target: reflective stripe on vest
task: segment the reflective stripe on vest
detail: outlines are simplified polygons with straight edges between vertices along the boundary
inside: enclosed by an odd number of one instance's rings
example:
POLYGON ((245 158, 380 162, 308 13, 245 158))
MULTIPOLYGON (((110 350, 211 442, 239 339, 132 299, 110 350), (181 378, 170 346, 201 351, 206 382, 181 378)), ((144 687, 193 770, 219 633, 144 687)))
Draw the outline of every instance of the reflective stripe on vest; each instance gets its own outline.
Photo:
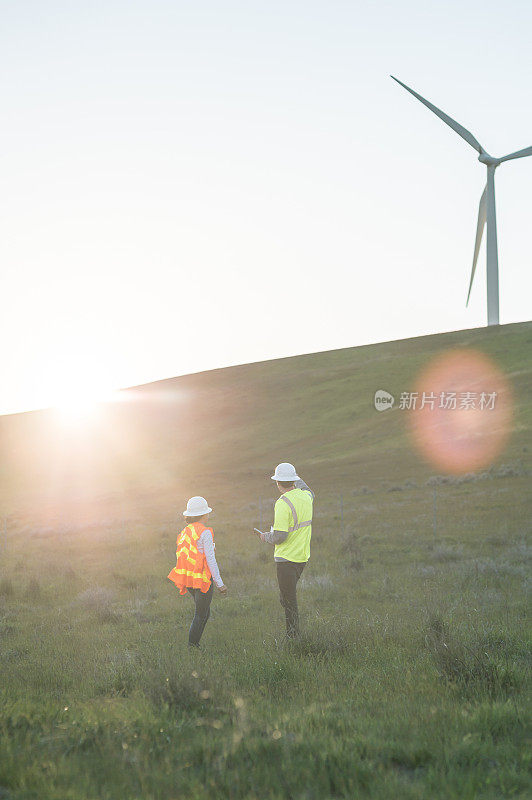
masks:
POLYGON ((295 507, 291 501, 283 494, 280 499, 281 499, 288 505, 291 510, 294 524, 288 528, 288 532, 290 533, 304 527, 306 527, 312 524, 312 520, 301 522, 298 521, 298 516, 295 507))

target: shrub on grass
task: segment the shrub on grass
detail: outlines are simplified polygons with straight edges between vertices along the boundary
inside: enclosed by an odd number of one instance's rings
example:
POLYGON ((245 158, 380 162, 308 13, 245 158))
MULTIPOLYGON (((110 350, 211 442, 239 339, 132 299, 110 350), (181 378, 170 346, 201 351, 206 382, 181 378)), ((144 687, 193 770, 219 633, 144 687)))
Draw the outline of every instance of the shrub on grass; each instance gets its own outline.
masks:
POLYGON ((320 621, 319 623, 310 626, 303 630, 299 637, 292 640, 288 639, 284 643, 286 648, 292 653, 303 656, 328 657, 349 652, 353 644, 346 634, 345 626, 340 622, 320 621))
POLYGON ((433 552, 432 555, 433 560, 437 562, 446 562, 457 561, 461 559, 463 555, 462 548, 443 544, 436 547, 433 552))
POLYGON ((148 602, 146 599, 139 598, 135 598, 134 600, 129 602, 128 609, 128 614, 136 619, 140 623, 146 623, 150 621, 150 618, 143 612, 148 602))
POLYGON ((41 594, 41 588, 39 582, 36 578, 33 578, 28 582, 25 595, 28 600, 32 601, 36 601, 40 598, 41 594))
POLYGON ((426 578, 435 576, 436 570, 434 566, 430 565, 423 565, 421 564, 417 566, 415 574, 422 578, 426 578))
POLYGON ((491 477, 489 473, 484 471, 475 475, 475 481, 483 481, 487 480, 491 477))
POLYGON ((393 767, 401 771, 408 773, 414 773, 423 769, 430 765, 435 758, 428 748, 424 747, 411 747, 395 742, 385 746, 383 754, 381 758, 384 764, 389 764, 393 767))
POLYGON ((434 486, 450 484, 453 482, 453 477, 444 475, 435 475, 429 477, 426 482, 426 486, 434 486))
POLYGON ((77 601, 83 608, 96 614, 97 617, 100 622, 117 622, 122 616, 114 611, 112 604, 115 596, 113 591, 104 587, 91 587, 78 595, 77 601))
POLYGON ((14 619, 13 615, 7 613, 3 614, 0 610, 0 639, 8 636, 14 633, 16 629, 14 624, 11 623, 14 619))
POLYGON ((300 580, 299 585, 303 588, 318 587, 322 589, 328 589, 333 586, 333 582, 330 576, 326 575, 303 575, 300 580))
POLYGON ((155 705, 162 705, 173 709, 191 712, 205 711, 213 706, 214 699, 218 696, 218 692, 207 686, 195 669, 173 665, 167 665, 166 669, 156 668, 149 669, 145 674, 143 681, 143 691, 155 705))
POLYGON ((522 475, 523 471, 521 467, 512 465, 504 464, 494 470, 494 476, 498 478, 513 477, 518 477, 522 475))
POLYGON ((348 554, 347 562, 350 568, 358 571, 362 569, 364 565, 363 563, 360 538, 355 530, 350 530, 341 543, 340 552, 348 554))
POLYGON ((275 641, 272 653, 268 643, 264 642, 265 650, 261 653, 246 653, 244 658, 236 658, 232 671, 233 685, 237 687, 239 691, 250 691, 254 694, 278 700, 292 696, 300 691, 301 670, 296 661, 291 656, 290 645, 281 639, 275 641))
POLYGON ((487 697, 491 699, 508 696, 513 690, 517 689, 520 682, 516 671, 508 664, 503 664, 494 654, 490 654, 488 642, 482 640, 472 631, 467 641, 455 634, 451 634, 446 624, 438 618, 432 618, 429 623, 425 632, 425 643, 439 672, 441 678, 453 685, 464 695, 470 699, 481 700, 487 697))
POLYGON ((528 545, 525 541, 522 541, 517 543, 512 547, 508 550, 508 555, 521 561, 525 563, 532 561, 532 546, 528 545))
POLYGON ((114 591, 104 587, 95 586, 89 588, 78 595, 77 602, 86 608, 91 610, 101 608, 102 606, 109 605, 114 599, 115 595, 114 591))
POLYGON ((72 566, 68 565, 63 571, 63 577, 65 581, 72 582, 77 581, 78 577, 77 573, 72 566))
POLYGON ((11 579, 4 576, 0 581, 0 596, 6 598, 14 596, 15 592, 13 583, 11 579))
POLYGON ((492 574, 498 577, 507 576, 513 576, 523 578, 527 576, 528 572, 526 566, 522 564, 511 564, 506 561, 496 561, 490 558, 478 558, 472 560, 469 566, 470 572, 476 575, 481 574, 492 574))
POLYGON ((454 480, 455 484, 459 485, 477 480, 478 476, 474 473, 467 473, 463 475, 457 476, 454 480))
POLYGON ((130 590, 134 590, 138 588, 138 581, 120 573, 113 572, 112 575, 113 578, 120 587, 126 589, 130 590))
POLYGON ((489 536, 485 538, 486 543, 493 547, 501 547, 507 544, 507 538, 498 534, 494 534, 489 536))
POLYGON ((122 619, 122 614, 116 611, 111 608, 110 607, 99 609, 96 613, 97 620, 102 623, 119 623, 122 619))
POLYGON ((109 655, 103 670, 103 674, 97 683, 97 689, 100 694, 119 696, 129 696, 134 689, 137 688, 139 680, 139 671, 138 666, 131 652, 126 650, 116 652, 109 655))

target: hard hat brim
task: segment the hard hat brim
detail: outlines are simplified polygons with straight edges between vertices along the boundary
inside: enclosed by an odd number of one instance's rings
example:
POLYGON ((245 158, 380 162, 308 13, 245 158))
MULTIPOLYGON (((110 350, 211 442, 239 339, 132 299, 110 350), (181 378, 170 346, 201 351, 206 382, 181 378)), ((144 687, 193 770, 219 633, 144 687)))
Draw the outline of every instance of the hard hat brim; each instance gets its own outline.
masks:
POLYGON ((183 516, 196 517, 202 516, 207 513, 211 513, 213 509, 207 506, 205 510, 200 513, 196 513, 196 514, 191 513, 186 510, 182 512, 183 516))
POLYGON ((286 480, 287 479, 283 480, 274 475, 270 477, 273 480, 283 482, 290 482, 298 480, 300 480, 299 476, 296 475, 291 478, 292 479, 286 480))

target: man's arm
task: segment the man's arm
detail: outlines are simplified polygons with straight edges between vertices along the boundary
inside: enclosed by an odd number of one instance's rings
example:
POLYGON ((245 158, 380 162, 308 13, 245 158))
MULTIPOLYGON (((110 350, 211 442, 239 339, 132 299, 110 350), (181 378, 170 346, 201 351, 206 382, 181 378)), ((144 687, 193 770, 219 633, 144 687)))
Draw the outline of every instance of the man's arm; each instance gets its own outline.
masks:
POLYGON ((262 541, 275 545, 280 544, 286 540, 291 522, 291 513, 288 505, 279 498, 275 503, 274 512, 274 522, 269 532, 264 533, 261 537, 262 541))
POLYGON ((261 540, 264 542, 276 545, 281 543, 285 541, 288 535, 288 532, 277 531, 272 529, 268 532, 261 534, 261 540))

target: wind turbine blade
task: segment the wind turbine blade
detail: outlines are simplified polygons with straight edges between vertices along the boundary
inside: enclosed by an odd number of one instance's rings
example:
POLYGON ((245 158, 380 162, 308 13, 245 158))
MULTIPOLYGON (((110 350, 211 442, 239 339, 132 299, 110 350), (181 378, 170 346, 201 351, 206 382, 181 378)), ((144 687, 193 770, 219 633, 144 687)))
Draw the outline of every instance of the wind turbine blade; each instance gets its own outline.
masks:
POLYGON ((431 110, 456 132, 475 149, 480 153, 485 152, 483 148, 473 135, 466 129, 442 111, 392 75, 389 76, 401 85, 421 102, 431 110))
POLYGON ((487 211, 487 205, 486 201, 487 191, 487 184, 482 194, 479 205, 476 237, 474 253, 473 263, 469 287, 466 304, 467 307, 469 300, 477 263, 484 227, 486 223, 487 211))
POLYGON ((505 156, 499 160, 501 162, 512 159, 519 158, 527 156, 532 155, 532 146, 531 146, 515 152, 505 156))

